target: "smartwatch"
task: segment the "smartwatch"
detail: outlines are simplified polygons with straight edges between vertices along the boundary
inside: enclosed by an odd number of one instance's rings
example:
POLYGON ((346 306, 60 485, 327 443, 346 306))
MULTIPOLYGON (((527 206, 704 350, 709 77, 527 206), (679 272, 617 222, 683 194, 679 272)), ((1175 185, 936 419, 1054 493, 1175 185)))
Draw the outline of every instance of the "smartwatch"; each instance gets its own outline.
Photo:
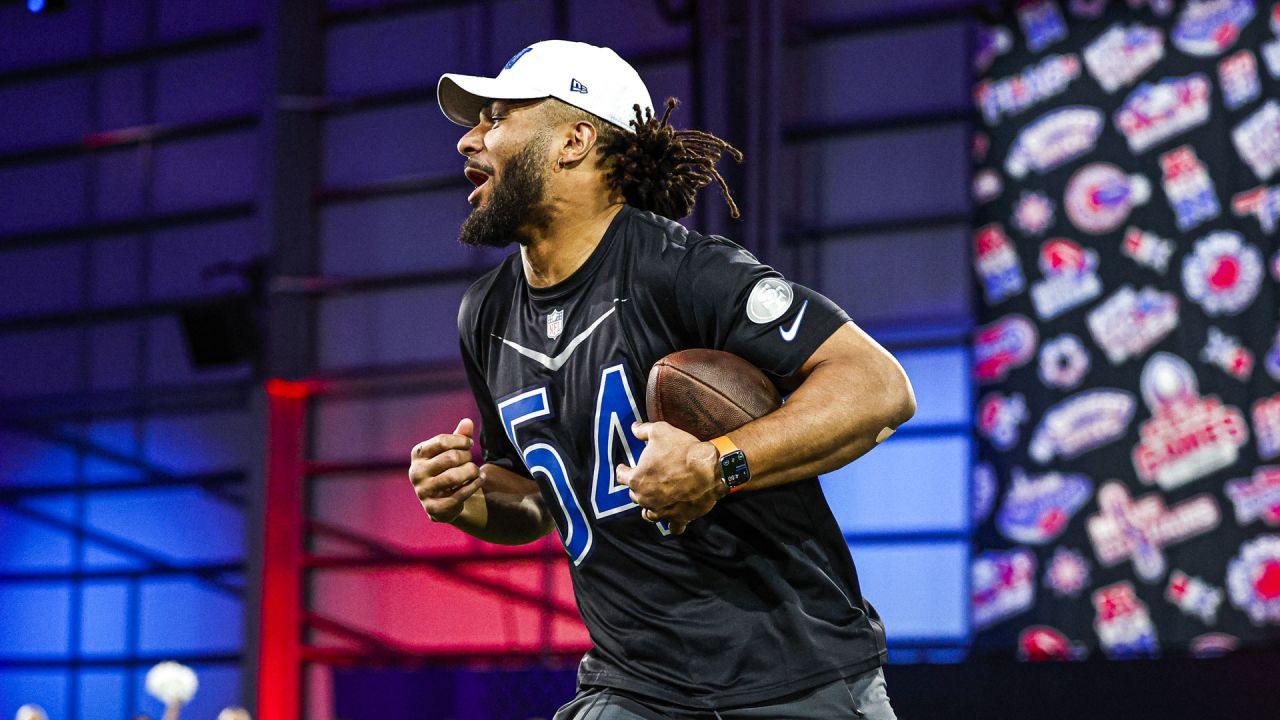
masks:
POLYGON ((726 436, 715 437, 710 441, 716 448, 720 456, 719 461, 721 480, 730 493, 742 489, 750 479, 751 475, 745 454, 726 436))

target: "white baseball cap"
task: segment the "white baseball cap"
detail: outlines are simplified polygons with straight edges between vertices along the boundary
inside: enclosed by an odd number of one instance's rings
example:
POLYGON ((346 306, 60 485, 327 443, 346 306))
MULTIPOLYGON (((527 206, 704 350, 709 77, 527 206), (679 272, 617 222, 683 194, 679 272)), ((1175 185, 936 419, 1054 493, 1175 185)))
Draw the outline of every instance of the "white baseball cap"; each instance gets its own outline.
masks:
POLYGON ((496 78, 455 74, 443 74, 437 86, 438 102, 443 112, 451 121, 468 128, 478 124, 480 109, 491 100, 527 100, 553 97, 597 116, 625 130, 635 132, 630 124, 635 118, 635 104, 652 113, 653 106, 646 86, 634 69, 611 49, 579 42, 549 40, 536 43, 515 54, 496 78))

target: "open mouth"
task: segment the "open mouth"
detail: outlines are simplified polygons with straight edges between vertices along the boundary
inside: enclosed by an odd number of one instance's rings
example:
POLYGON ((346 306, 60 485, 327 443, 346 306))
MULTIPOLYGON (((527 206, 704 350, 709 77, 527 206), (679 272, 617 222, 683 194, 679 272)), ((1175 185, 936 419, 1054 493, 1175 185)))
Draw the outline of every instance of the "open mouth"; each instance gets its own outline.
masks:
POLYGON ((472 182, 475 187, 468 197, 468 201, 473 207, 477 205, 479 195, 482 188, 486 186, 491 176, 487 173, 475 167, 465 167, 464 174, 468 180, 472 182))

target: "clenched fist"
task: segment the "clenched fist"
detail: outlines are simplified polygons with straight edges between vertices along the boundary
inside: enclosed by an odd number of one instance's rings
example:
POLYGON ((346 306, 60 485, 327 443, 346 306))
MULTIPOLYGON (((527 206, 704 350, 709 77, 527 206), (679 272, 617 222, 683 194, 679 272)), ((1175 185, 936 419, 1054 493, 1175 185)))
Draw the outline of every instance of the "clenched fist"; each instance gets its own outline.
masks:
POLYGON ((412 451, 409 477, 424 509, 432 520, 438 522, 452 522, 462 513, 466 500, 482 487, 486 478, 471 458, 474 425, 471 419, 463 418, 452 434, 440 434, 415 446, 412 451))

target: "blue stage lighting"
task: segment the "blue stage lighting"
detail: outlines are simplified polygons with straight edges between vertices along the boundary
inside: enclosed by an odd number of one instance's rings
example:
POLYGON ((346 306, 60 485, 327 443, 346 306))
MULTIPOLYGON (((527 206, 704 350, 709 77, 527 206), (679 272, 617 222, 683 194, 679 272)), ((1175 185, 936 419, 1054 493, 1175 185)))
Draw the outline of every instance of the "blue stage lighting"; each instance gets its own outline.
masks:
POLYGON ((27 0, 27 6, 31 13, 40 13, 45 9, 46 5, 45 0, 27 0))

